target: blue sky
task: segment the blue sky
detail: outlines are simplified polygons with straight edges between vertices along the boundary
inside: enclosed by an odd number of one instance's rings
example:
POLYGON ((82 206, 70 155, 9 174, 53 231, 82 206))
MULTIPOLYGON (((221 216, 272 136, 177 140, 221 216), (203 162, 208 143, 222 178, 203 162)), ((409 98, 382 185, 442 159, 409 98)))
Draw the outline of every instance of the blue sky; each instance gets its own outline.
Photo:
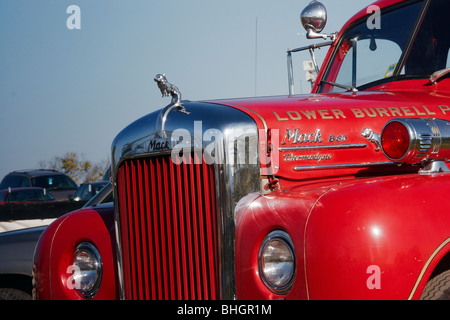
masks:
MULTIPOLYGON (((0 179, 10 171, 37 167, 38 162, 71 152, 75 152, 94 162, 108 160, 112 141, 117 133, 132 121, 169 103, 169 98, 162 98, 153 79, 157 73, 166 73, 169 81, 179 87, 185 99, 194 100, 287 94, 286 49, 308 45, 315 41, 305 39, 305 32, 299 21, 299 14, 310 0, 229 0, 225 1, 207 0, 69 0, 0 0, 0 140, 0 179), (70 5, 77 5, 81 11, 81 29, 68 30, 66 22, 71 15, 65 12, 70 5)), ((355 13, 374 1, 370 0, 321 0, 328 10, 328 23, 324 32, 336 32, 355 13)), ((296 65, 296 93, 307 93, 309 84, 304 79, 301 61, 310 59, 305 52, 296 65)), ((326 54, 323 48, 319 53, 319 60, 326 54)))

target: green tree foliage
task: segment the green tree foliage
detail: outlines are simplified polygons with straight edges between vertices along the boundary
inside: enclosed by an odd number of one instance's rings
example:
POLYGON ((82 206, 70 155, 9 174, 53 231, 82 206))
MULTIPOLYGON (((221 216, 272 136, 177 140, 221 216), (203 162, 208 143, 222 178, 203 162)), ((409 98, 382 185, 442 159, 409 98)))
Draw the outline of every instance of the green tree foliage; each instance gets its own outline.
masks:
POLYGON ((109 161, 102 161, 98 163, 93 163, 90 161, 86 160, 83 154, 80 158, 77 153, 70 152, 61 157, 57 156, 48 161, 44 160, 38 161, 38 167, 41 169, 54 169, 63 172, 72 178, 78 184, 89 182, 99 181, 103 179, 103 176, 109 165, 109 161))

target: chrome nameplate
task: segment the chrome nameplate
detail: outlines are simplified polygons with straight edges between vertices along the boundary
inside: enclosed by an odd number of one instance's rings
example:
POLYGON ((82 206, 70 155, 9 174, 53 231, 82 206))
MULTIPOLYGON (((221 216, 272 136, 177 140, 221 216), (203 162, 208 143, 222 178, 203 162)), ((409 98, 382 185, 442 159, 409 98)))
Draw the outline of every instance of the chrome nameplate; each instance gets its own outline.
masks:
POLYGON ((148 143, 147 151, 149 152, 164 151, 171 150, 172 148, 172 143, 171 138, 154 138, 156 139, 151 139, 148 143))

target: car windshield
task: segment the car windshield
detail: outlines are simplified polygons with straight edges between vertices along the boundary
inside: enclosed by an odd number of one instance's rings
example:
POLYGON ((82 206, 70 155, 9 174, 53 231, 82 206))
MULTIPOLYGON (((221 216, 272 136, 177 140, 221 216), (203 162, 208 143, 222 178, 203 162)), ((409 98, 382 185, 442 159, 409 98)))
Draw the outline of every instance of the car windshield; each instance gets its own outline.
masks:
POLYGON ((74 196, 75 199, 79 198, 81 200, 88 200, 91 198, 101 190, 107 183, 106 181, 103 183, 89 183, 81 185, 79 189, 77 191, 74 196))
POLYGON ((446 16, 450 9, 450 0, 434 0, 429 2, 429 6, 417 32, 415 26, 421 16, 422 8, 428 5, 428 1, 414 1, 392 7, 382 10, 379 17, 372 16, 361 20, 345 31, 333 55, 332 62, 326 71, 326 75, 319 85, 320 92, 341 92, 355 88, 362 90, 381 83, 414 77, 428 77, 435 72, 450 67, 448 58, 450 39, 447 34, 449 23, 446 16))
POLYGON ((45 201, 54 200, 54 197, 45 191, 44 190, 34 189, 28 189, 30 190, 26 190, 14 191, 12 192, 7 194, 6 201, 9 202, 18 202, 39 201, 45 201))
POLYGON ((64 175, 50 175, 48 176, 39 176, 31 179, 33 186, 44 188, 48 190, 74 190, 78 189, 77 185, 68 177, 64 175))

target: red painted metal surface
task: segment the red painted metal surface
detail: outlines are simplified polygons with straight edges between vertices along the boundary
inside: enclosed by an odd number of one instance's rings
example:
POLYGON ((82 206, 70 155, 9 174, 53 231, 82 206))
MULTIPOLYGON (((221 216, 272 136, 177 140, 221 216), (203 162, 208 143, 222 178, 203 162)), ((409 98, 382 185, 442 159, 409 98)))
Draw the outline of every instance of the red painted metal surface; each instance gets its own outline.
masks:
POLYGON ((237 211, 236 264, 238 295, 239 299, 379 299, 418 299, 429 277, 439 261, 449 251, 450 243, 448 228, 450 221, 448 214, 448 201, 444 200, 450 187, 450 178, 448 174, 420 175, 409 175, 354 179, 304 186, 299 190, 291 190, 264 197, 256 194, 243 199, 237 211), (283 230, 289 233, 294 244, 297 260, 296 278, 291 291, 282 297, 271 292, 261 281, 257 261, 258 251, 265 236, 273 230, 283 230), (373 273, 371 267, 379 267, 379 288, 372 285, 373 273))
POLYGON ((217 299, 219 284, 218 276, 217 223, 215 197, 215 183, 213 166, 208 165, 195 154, 189 159, 184 158, 183 163, 173 163, 170 155, 129 160, 122 164, 118 172, 118 199, 120 211, 120 224, 125 295, 125 299, 217 299))
POLYGON ((310 299, 406 299, 419 296, 421 291, 416 286, 420 282, 424 284, 433 269, 428 260, 439 246, 449 240, 448 228, 450 219, 446 213, 449 202, 444 200, 450 185, 450 177, 446 174, 416 176, 411 175, 375 178, 359 182, 355 181, 335 187, 319 200, 310 216, 306 230, 305 244, 306 269, 310 299), (371 274, 367 271, 370 266, 380 267, 379 288, 373 288, 368 281, 371 274), (421 275, 422 270, 427 270, 426 275, 421 275))
POLYGON ((379 171, 380 167, 371 168, 370 164, 382 163, 388 161, 381 151, 376 151, 376 145, 362 136, 362 131, 368 128, 379 134, 388 120, 398 117, 450 119, 450 78, 439 82, 439 88, 428 85, 429 80, 415 80, 403 81, 379 87, 379 91, 358 92, 354 93, 301 95, 288 97, 272 97, 232 100, 222 100, 216 103, 232 106, 251 115, 263 133, 265 126, 272 135, 273 154, 279 168, 275 173, 282 183, 289 184, 293 179, 297 181, 338 176, 350 176, 358 174, 363 170, 379 171), (357 164, 368 163, 367 168, 353 168, 349 166, 343 169, 315 170, 318 168, 333 165, 357 164), (313 141, 306 141, 302 138, 296 143, 288 137, 289 129, 291 133, 298 132, 298 137, 311 137, 313 141), (311 149, 282 151, 276 152, 284 147, 312 147, 311 149), (353 148, 331 149, 345 145, 362 146, 353 148), (312 148, 329 146, 330 149, 317 151, 312 148), (314 167, 314 169, 306 170, 302 168, 314 167), (411 92, 412 87, 417 89, 411 92))
POLYGON ((94 244, 98 249, 102 259, 103 273, 100 289, 93 299, 100 300, 113 300, 119 298, 117 265, 115 245, 114 210, 112 205, 95 209, 89 208, 77 210, 58 219, 47 228, 42 235, 36 247, 34 264, 33 268, 35 281, 35 297, 40 300, 83 300, 84 298, 70 285, 73 272, 70 268, 73 263, 73 258, 77 245, 85 240, 94 244))

